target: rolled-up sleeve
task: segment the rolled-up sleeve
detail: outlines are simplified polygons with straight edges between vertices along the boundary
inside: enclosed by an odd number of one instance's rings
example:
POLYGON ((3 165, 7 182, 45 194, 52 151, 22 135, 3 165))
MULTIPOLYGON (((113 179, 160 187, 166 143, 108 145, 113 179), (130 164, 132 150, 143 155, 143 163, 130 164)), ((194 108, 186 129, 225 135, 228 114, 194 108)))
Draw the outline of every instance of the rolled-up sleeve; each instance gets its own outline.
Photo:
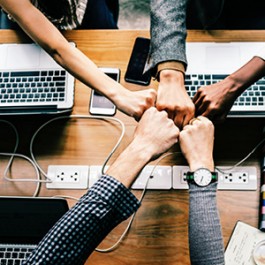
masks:
POLYGON ((146 71, 150 70, 154 75, 156 72, 156 68, 159 63, 169 61, 177 61, 182 62, 185 66, 187 65, 186 52, 186 37, 187 33, 186 28, 186 16, 187 0, 151 0, 151 42, 150 47, 149 58, 145 69, 146 71))

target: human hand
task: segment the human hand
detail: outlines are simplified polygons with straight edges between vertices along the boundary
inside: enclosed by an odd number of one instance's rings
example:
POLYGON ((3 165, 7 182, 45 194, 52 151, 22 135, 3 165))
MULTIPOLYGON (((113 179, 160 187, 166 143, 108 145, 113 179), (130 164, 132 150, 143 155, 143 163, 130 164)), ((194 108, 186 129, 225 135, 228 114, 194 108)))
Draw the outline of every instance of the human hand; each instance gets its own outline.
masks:
POLYGON ((165 152, 176 143, 178 142, 179 130, 171 119, 169 119, 167 113, 164 111, 159 111, 153 107, 147 110, 142 117, 135 131, 134 136, 133 142, 136 146, 141 147, 141 152, 140 150, 139 155, 143 155, 150 158, 151 161, 156 158, 160 155, 165 152))
POLYGON ((153 89, 149 89, 137 91, 132 91, 125 89, 124 88, 117 96, 117 100, 116 98, 115 103, 118 109, 128 115, 135 118, 135 120, 139 121, 145 111, 149 108, 155 105, 155 102, 157 94, 155 90, 153 89))
POLYGON ((157 97, 156 106, 158 110, 164 110, 168 113, 169 119, 170 117, 179 128, 183 128, 194 116, 195 111, 195 107, 192 101, 186 91, 184 84, 184 78, 183 73, 173 70, 162 70, 160 73, 160 80, 157 97))
POLYGON ((230 82, 229 77, 219 82, 208 86, 200 87, 195 95, 193 99, 196 109, 196 114, 205 116, 212 120, 212 121, 216 123, 224 121, 227 115, 234 103, 238 95, 234 91, 232 82, 230 82))
POLYGON ((189 165, 191 171, 194 171, 199 168, 203 167, 208 169, 212 171, 214 170, 213 153, 214 137, 214 127, 212 123, 207 117, 200 116, 190 121, 190 125, 186 125, 180 133, 179 140, 181 150, 187 161, 189 165))

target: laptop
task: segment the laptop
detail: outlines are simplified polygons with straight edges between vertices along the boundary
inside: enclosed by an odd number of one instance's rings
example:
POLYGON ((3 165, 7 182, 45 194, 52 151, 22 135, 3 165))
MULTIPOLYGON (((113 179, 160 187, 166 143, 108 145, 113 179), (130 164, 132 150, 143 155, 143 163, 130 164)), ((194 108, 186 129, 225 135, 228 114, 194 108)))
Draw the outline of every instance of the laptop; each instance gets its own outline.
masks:
MULTIPOLYGON (((188 92, 191 97, 193 97, 199 87, 212 84, 224 79, 228 75, 237 70, 253 57, 261 48, 265 47, 265 42, 187 42, 187 55, 188 65, 185 83, 188 92)), ((262 78, 254 84, 238 97, 230 111, 227 117, 265 117, 265 78, 262 78)))
MULTIPOLYGON (((74 104, 74 78, 65 70, 54 61, 51 56, 46 53, 42 48, 35 44, 22 44, 0 44, 0 115, 43 114, 53 114, 71 112, 74 104)), ((73 42, 69 44, 75 45, 73 42)))
POLYGON ((22 261, 26 259, 49 230, 68 210, 68 205, 66 199, 42 197, 37 198, 27 197, 0 197, 0 264, 11 264, 18 265, 22 264, 22 261))

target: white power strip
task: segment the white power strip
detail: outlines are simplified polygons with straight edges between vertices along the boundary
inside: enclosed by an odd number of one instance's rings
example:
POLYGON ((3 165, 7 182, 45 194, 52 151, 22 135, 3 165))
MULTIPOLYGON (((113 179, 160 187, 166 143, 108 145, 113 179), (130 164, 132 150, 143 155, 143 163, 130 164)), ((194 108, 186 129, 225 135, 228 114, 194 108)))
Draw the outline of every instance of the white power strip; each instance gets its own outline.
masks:
POLYGON ((144 189, 147 181, 149 177, 149 180, 146 188, 148 189, 159 190, 168 190, 172 188, 172 167, 170 166, 157 166, 153 172, 151 176, 152 171, 154 168, 154 166, 149 166, 148 164, 142 171, 134 182, 132 186, 130 187, 133 189, 144 189))
MULTIPOLYGON (((48 167, 48 175, 52 182, 45 185, 49 189, 84 189, 91 188, 96 181, 100 178, 102 166, 97 165, 87 166, 78 166, 73 165, 69 166, 61 166, 53 165, 48 167)), ((136 179, 131 188, 134 189, 144 189, 144 188, 149 177, 147 189, 156 190, 183 189, 188 189, 188 185, 185 178, 186 173, 189 169, 188 166, 156 166, 156 167, 152 175, 151 174, 154 166, 148 164, 142 171, 136 179)), ((257 190, 257 171, 256 167, 242 166, 226 173, 218 172, 218 190, 257 190)), ((221 171, 225 171, 226 167, 222 166, 218 167, 221 171)))
POLYGON ((48 168, 48 174, 47 172, 48 177, 53 181, 49 183, 46 183, 47 190, 48 189, 86 189, 88 188, 89 166, 69 165, 50 165, 48 168))
MULTIPOLYGON (((220 190, 257 190, 257 171, 256 167, 252 167, 248 166, 237 167, 231 171, 225 171, 227 167, 221 166, 217 168, 222 172, 217 171, 218 173, 218 184, 217 188, 220 190)), ((173 189, 188 189, 188 185, 186 179, 186 173, 190 168, 186 166, 173 166, 173 189)))

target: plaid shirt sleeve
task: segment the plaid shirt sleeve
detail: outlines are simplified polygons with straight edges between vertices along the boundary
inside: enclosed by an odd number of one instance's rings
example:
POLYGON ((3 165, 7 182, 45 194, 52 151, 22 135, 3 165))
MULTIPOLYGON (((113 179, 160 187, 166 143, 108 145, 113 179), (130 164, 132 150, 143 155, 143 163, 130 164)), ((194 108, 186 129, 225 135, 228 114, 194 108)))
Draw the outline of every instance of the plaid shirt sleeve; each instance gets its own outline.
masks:
POLYGON ((82 196, 75 206, 68 211, 54 226, 42 240, 34 251, 22 265, 75 265, 84 264, 88 257, 112 229, 136 211, 139 207, 140 203, 134 195, 121 183, 111 177, 106 175, 101 177, 86 194, 82 196))

